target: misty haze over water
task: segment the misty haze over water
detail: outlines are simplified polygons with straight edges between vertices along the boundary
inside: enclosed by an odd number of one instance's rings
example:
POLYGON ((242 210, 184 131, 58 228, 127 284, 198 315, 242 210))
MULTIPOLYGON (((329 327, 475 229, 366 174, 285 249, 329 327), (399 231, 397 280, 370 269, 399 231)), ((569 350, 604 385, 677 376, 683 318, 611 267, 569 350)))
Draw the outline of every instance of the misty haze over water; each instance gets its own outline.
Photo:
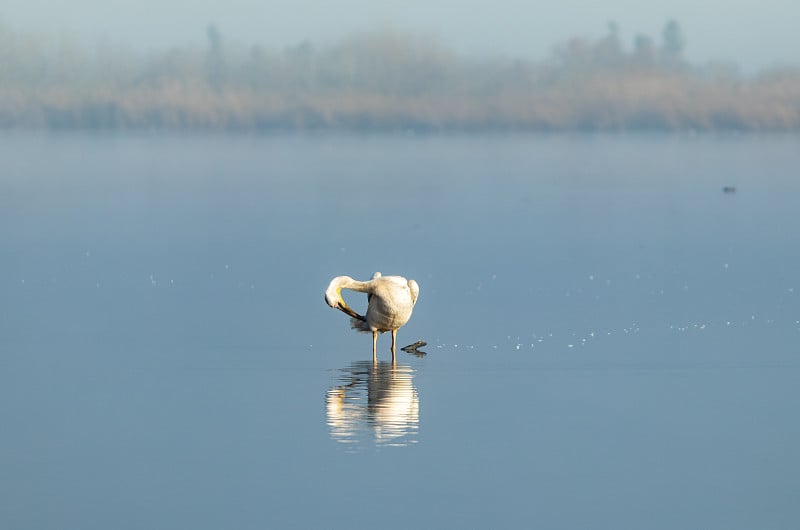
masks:
POLYGON ((189 5, 171 0, 141 0, 134 2, 99 0, 73 0, 67 4, 43 0, 4 0, 0 9, 0 21, 20 31, 40 31, 51 36, 67 36, 90 48, 128 47, 138 51, 159 51, 174 47, 202 47, 205 43, 204 27, 212 23, 221 29, 229 43, 246 46, 257 44, 276 51, 307 40, 323 48, 356 33, 388 27, 413 30, 436 37, 458 53, 471 57, 499 55, 537 61, 545 59, 553 46, 573 36, 594 39, 603 34, 607 21, 617 22, 622 40, 631 45, 638 33, 658 38, 665 22, 670 19, 681 21, 691 39, 685 55, 692 64, 703 65, 713 61, 735 61, 749 74, 781 64, 797 64, 800 41, 795 22, 800 16, 800 4, 793 0, 768 0, 733 2, 722 0, 655 0, 644 2, 629 0, 605 0, 601 3, 576 0, 542 3, 523 0, 414 0, 398 1, 340 0, 334 4, 312 0, 198 0, 189 5))
POLYGON ((611 131, 672 130, 794 131, 800 129, 800 70, 794 67, 767 70, 757 75, 744 75, 731 63, 691 64, 685 57, 690 40, 678 20, 668 20, 656 36, 639 33, 628 43, 615 23, 609 23, 605 35, 599 38, 574 38, 555 45, 549 58, 537 61, 508 57, 473 58, 458 53, 431 36, 393 30, 359 33, 324 46, 308 41, 282 48, 239 45, 214 24, 207 26, 205 46, 169 48, 147 53, 110 47, 92 50, 63 39, 59 42, 0 26, 0 126, 8 128, 177 129, 250 130, 526 131, 611 131))

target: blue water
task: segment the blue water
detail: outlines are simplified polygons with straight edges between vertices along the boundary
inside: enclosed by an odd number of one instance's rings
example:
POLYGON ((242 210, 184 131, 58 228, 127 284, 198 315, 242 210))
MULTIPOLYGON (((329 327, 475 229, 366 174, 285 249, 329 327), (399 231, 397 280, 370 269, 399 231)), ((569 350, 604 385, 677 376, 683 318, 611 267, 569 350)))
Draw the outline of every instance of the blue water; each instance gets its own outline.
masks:
MULTIPOLYGON (((800 152, 795 136, 259 136, 60 133, 2 133, 0 148, 0 529, 435 528, 794 529, 800 522, 800 384, 800 247, 797 243, 800 152), (400 352, 392 365, 388 336, 380 336, 377 366, 371 362, 371 337, 350 331, 346 317, 323 304, 323 289, 336 274, 368 279, 376 271, 414 278, 421 288, 412 320, 397 333, 400 346, 425 339, 424 356, 400 352)), ((344 293, 352 307, 364 310, 363 294, 344 293)))

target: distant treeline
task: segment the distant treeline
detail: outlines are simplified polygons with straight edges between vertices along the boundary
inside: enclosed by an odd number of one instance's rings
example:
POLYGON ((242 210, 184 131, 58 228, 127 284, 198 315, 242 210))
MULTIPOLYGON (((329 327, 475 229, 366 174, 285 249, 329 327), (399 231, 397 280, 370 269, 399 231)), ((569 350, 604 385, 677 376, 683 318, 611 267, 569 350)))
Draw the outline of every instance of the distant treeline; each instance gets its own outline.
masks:
POLYGON ((574 39, 555 47, 550 58, 539 61, 506 58, 476 59, 460 56, 429 37, 392 31, 356 35, 323 49, 304 43, 281 50, 230 45, 216 27, 208 26, 206 47, 169 49, 158 53, 136 53, 108 46, 89 51, 63 37, 59 42, 13 31, 0 23, 0 127, 52 128, 267 129, 462 130, 800 130, 800 68, 785 68, 751 76, 740 75, 735 66, 720 64, 694 66, 684 61, 685 38, 677 21, 669 21, 657 41, 643 34, 624 46, 614 23, 602 39, 574 39))

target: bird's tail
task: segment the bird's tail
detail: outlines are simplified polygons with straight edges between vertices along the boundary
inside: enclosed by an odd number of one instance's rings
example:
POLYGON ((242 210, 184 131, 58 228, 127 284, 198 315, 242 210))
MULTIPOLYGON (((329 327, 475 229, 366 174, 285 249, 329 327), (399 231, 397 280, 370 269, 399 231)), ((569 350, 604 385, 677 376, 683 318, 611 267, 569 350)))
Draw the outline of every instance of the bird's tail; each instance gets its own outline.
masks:
POLYGON ((365 333, 372 331, 363 317, 359 318, 353 317, 350 321, 351 328, 357 331, 365 333))

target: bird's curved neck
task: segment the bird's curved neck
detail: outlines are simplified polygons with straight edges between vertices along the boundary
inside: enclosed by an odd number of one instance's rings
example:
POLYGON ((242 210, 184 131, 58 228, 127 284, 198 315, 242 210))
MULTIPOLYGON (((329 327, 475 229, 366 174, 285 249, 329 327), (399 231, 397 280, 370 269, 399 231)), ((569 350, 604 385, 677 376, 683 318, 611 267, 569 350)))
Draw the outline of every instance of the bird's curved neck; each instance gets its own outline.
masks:
POLYGON ((347 276, 335 278, 336 289, 340 289, 344 288, 359 292, 370 292, 371 288, 371 281, 359 281, 347 276))

